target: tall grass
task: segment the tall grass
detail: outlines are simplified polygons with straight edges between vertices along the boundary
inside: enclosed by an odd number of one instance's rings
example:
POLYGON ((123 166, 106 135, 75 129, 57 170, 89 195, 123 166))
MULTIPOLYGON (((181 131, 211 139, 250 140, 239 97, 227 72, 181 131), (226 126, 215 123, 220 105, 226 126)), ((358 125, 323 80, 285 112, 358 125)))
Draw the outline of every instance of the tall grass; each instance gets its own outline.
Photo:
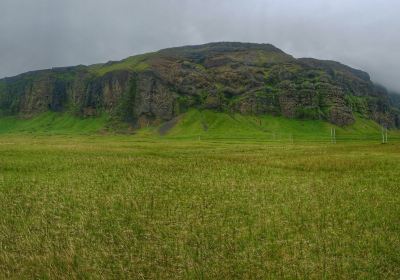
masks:
POLYGON ((293 144, 222 141, 188 141, 169 139, 147 139, 123 136, 58 136, 0 135, 0 278, 9 279, 272 279, 280 278, 324 279, 398 279, 400 275, 400 194, 399 189, 400 151, 399 144, 352 143, 324 144, 293 144))

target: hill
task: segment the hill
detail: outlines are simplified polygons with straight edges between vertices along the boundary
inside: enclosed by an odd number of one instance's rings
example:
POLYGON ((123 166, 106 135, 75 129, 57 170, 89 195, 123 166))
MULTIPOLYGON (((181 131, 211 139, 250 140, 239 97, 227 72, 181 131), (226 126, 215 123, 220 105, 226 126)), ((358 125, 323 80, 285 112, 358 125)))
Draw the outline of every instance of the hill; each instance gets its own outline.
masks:
POLYGON ((161 125, 166 122, 170 122, 190 110, 208 110, 230 115, 239 114, 243 116, 274 116, 295 119, 326 121, 341 127, 354 125, 357 117, 372 120, 379 124, 392 128, 400 127, 400 115, 398 105, 385 89, 372 83, 368 74, 333 61, 325 61, 308 58, 297 59, 269 44, 233 43, 222 42, 202 45, 173 48, 131 57, 121 61, 94 65, 69 67, 29 72, 18 76, 0 80, 0 112, 2 116, 12 116, 20 118, 34 118, 46 112, 60 112, 73 117, 95 117, 108 115, 113 123, 126 123, 135 128, 161 125))

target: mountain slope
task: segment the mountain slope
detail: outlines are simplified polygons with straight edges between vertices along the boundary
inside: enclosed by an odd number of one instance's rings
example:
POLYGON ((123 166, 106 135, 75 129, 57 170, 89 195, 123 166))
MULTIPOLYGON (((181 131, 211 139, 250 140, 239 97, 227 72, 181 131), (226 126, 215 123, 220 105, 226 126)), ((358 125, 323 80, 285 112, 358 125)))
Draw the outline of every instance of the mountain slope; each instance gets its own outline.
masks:
MULTIPOLYGON (((354 124, 344 127, 336 127, 326 122, 319 120, 304 120, 290 119, 283 117, 278 117, 267 115, 253 116, 249 115, 220 113, 208 110, 191 110, 181 116, 177 122, 165 135, 170 138, 213 139, 224 139, 228 138, 237 139, 252 139, 286 141, 310 140, 331 141, 331 128, 335 127, 338 140, 351 139, 367 139, 380 141, 380 136, 381 129, 378 124, 372 121, 357 117, 354 124)), ((394 131, 390 134, 390 139, 399 139, 400 134, 394 131)), ((164 129, 162 125, 156 132, 160 132, 164 129)))
MULTIPOLYGON (((331 141, 331 129, 335 127, 337 141, 350 140, 370 140, 376 142, 381 142, 381 128, 376 122, 357 116, 354 124, 343 127, 339 127, 320 120, 305 120, 291 119, 280 116, 262 115, 245 115, 238 113, 226 113, 207 110, 190 109, 189 111, 173 119, 158 126, 151 126, 133 131, 129 130, 129 126, 113 122, 108 115, 104 114, 98 117, 79 118, 66 113, 45 112, 28 119, 22 119, 16 116, 0 117, 0 137, 5 134, 12 134, 57 135, 76 135, 105 133, 110 134, 130 133, 130 137, 142 138, 157 139, 172 139, 203 140, 208 139, 212 140, 221 139, 227 140, 276 141, 290 142, 307 141, 331 141)), ((400 140, 400 130, 391 130, 389 134, 389 142, 400 140)))
POLYGON ((296 59, 273 46, 268 44, 230 43, 211 43, 205 45, 174 48, 128 58, 121 61, 95 65, 70 67, 30 72, 14 77, 0 80, 0 111, 2 115, 12 115, 30 117, 49 111, 65 113, 78 116, 97 116, 107 113, 115 120, 128 122, 137 128, 160 124, 171 120, 192 108, 205 109, 232 114, 237 113, 244 115, 272 115, 298 119, 325 120, 340 126, 346 126, 354 123, 357 115, 373 120, 378 123, 390 127, 400 127, 400 115, 385 89, 374 85, 371 81, 368 74, 333 61, 324 61, 308 58, 296 59))

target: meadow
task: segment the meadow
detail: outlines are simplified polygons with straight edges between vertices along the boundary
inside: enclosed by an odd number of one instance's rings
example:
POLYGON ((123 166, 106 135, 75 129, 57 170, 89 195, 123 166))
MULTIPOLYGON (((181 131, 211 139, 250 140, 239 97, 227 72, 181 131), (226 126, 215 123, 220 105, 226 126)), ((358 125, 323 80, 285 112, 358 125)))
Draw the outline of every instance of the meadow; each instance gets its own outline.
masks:
MULTIPOLYGON (((379 134, 370 123, 360 122, 355 127, 340 130, 337 144, 330 143, 328 124, 313 122, 294 123, 290 121, 265 117, 262 121, 250 119, 230 119, 226 116, 206 114, 198 122, 194 111, 164 136, 154 137, 154 129, 145 129, 136 135, 94 134, 103 125, 104 119, 80 121, 49 115, 27 121, 0 119, 0 199, 0 279, 382 279, 400 279, 400 141, 392 140, 387 144, 380 144, 379 134), (244 136, 240 138, 221 139, 226 135, 244 136), (355 132, 369 131, 368 137, 355 132), (207 131, 201 131, 206 121, 207 131)), ((390 139, 396 139, 393 131, 390 139)))

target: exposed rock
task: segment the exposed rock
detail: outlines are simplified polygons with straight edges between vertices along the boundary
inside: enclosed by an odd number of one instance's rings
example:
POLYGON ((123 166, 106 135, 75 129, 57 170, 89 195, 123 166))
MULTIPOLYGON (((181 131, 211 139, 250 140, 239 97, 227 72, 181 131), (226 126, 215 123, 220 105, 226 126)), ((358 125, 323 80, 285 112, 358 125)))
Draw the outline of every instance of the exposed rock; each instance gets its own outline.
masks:
POLYGON ((122 61, 96 65, 71 67, 32 72, 0 80, 0 113, 4 115, 21 115, 27 117, 46 111, 65 111, 84 116, 95 116, 105 111, 118 119, 132 123, 136 128, 172 120, 178 115, 191 107, 248 114, 267 114, 282 115, 289 118, 322 119, 341 126, 353 124, 356 113, 389 127, 400 126, 399 99, 389 97, 386 90, 372 83, 368 74, 333 61, 324 61, 308 58, 296 59, 269 44, 214 43, 204 45, 167 49, 155 53, 132 57, 122 61))

